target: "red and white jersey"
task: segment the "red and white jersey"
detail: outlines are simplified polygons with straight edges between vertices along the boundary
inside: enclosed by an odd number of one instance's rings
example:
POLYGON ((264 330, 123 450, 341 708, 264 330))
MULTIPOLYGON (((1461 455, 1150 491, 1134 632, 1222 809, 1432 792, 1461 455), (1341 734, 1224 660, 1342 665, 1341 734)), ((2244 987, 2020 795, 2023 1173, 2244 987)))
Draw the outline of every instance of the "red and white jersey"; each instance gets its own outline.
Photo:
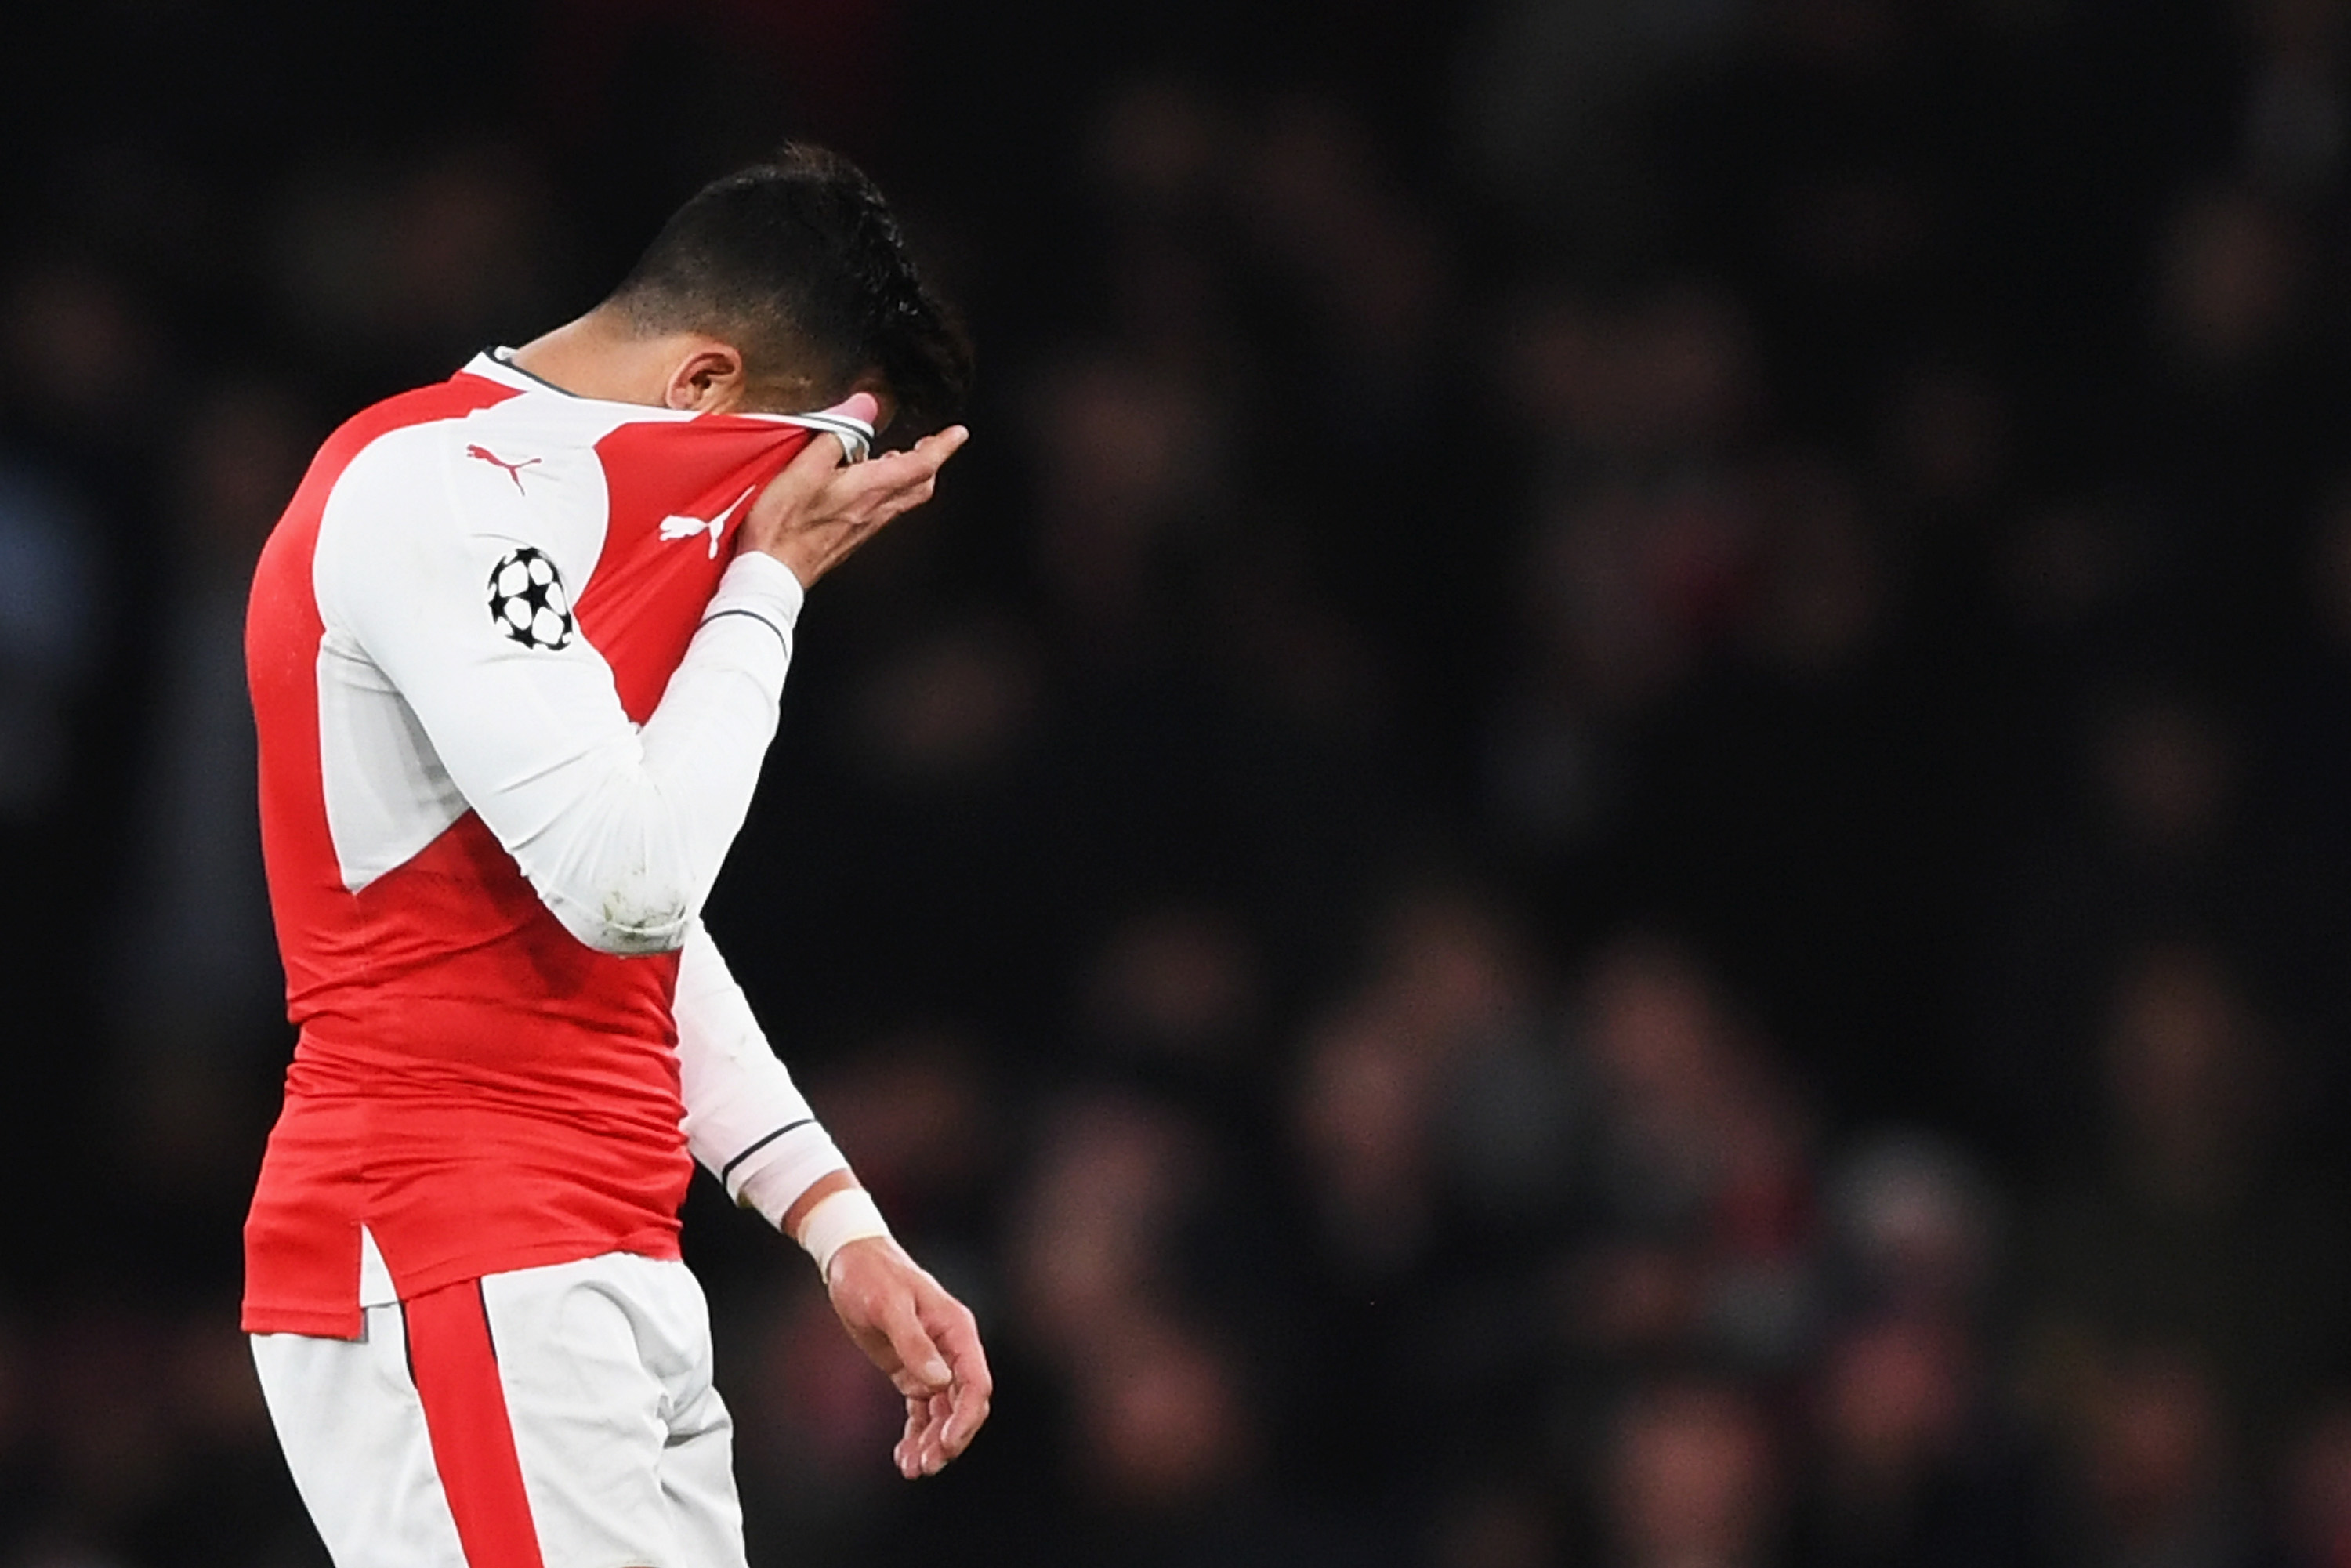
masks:
POLYGON ((246 1330, 355 1337, 363 1295, 412 1295, 481 1275, 622 1251, 672 1259, 693 1157, 719 1172, 737 1198, 777 1218, 810 1181, 843 1163, 769 1048, 697 916, 743 818, 776 722, 802 590, 779 561, 732 547, 750 498, 820 429, 862 456, 871 428, 841 414, 705 416, 571 396, 486 354, 450 380, 367 409, 328 439, 261 556, 248 612, 247 663, 259 737, 264 852, 298 1044, 246 1228, 246 1330))

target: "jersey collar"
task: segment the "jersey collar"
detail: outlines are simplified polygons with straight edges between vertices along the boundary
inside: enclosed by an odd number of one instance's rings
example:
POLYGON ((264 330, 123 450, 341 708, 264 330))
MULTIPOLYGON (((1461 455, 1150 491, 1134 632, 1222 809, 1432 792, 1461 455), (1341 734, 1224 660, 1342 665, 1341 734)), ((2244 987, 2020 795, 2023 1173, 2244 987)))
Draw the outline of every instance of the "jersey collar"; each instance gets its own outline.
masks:
MULTIPOLYGON (((461 371, 520 392, 563 397, 580 402, 632 410, 632 417, 658 422, 684 422, 700 416, 694 413, 581 397, 533 374, 512 362, 513 349, 502 346, 479 351, 461 371)), ((875 433, 870 423, 833 410, 787 414, 747 413, 732 416, 777 423, 832 434, 840 440, 851 462, 862 461, 870 454, 875 433)))

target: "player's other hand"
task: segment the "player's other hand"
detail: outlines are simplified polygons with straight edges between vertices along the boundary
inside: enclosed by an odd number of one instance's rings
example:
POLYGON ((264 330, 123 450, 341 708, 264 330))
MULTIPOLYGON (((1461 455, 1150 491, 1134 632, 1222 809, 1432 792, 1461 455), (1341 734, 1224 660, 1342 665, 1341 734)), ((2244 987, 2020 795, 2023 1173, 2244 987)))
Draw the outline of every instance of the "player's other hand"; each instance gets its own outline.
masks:
POLYGON ((967 1448, 988 1416, 992 1382, 973 1314, 917 1265, 894 1240, 876 1238, 848 1242, 833 1258, 829 1282, 831 1303, 852 1340, 889 1378, 906 1401, 907 1423, 893 1456, 902 1474, 909 1479, 936 1473, 967 1448))
MULTIPOLYGON (((891 520, 931 497, 939 468, 969 438, 967 427, 957 424, 923 438, 907 450, 883 454, 861 464, 846 465, 843 444, 833 435, 818 433, 757 498, 740 528, 739 546, 768 553, 791 570, 804 588, 811 586, 891 520)), ((857 397, 843 406, 856 412, 857 397)))

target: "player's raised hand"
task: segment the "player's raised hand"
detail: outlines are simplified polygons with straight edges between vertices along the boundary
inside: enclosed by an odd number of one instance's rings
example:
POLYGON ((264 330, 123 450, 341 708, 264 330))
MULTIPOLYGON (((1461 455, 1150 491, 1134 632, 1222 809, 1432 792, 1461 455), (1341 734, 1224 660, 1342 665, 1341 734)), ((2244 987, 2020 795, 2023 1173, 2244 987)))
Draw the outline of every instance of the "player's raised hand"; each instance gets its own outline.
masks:
MULTIPOLYGON (((956 425, 922 438, 907 450, 883 454, 858 465, 844 464, 845 450, 838 436, 819 433, 756 499, 740 530, 740 547, 764 551, 783 562, 808 588, 893 518, 931 497, 938 471, 968 437, 967 427, 956 425)), ((871 420, 878 407, 869 394, 858 393, 842 409, 871 420)))
POLYGON ((906 1425, 893 1457, 908 1479, 936 1473, 965 1449, 988 1416, 993 1384, 972 1313, 916 1264, 895 1241, 884 1237, 847 1242, 832 1259, 828 1281, 832 1305, 854 1342, 890 1379, 907 1403, 906 1425))

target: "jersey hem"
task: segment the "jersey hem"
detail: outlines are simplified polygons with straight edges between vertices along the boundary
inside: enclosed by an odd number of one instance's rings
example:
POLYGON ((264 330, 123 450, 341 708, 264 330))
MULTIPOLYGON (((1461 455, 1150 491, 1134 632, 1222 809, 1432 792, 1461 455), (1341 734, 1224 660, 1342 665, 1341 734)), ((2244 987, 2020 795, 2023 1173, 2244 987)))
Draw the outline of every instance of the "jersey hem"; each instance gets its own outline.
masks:
POLYGON ((360 1340, 363 1333, 364 1311, 355 1302, 347 1309, 330 1309, 256 1302, 248 1300, 241 1308, 240 1331, 248 1334, 292 1333, 308 1337, 350 1341, 360 1340))
MULTIPOLYGON (((683 1260, 675 1235, 655 1236, 582 1238, 465 1254, 394 1281, 398 1297, 402 1303, 433 1291, 494 1275, 585 1260, 619 1252, 659 1261, 683 1260)), ((241 1331, 249 1334, 284 1333, 349 1341, 361 1337, 365 1312, 355 1300, 348 1307, 327 1307, 313 1303, 272 1302, 247 1298, 241 1311, 241 1331)))

